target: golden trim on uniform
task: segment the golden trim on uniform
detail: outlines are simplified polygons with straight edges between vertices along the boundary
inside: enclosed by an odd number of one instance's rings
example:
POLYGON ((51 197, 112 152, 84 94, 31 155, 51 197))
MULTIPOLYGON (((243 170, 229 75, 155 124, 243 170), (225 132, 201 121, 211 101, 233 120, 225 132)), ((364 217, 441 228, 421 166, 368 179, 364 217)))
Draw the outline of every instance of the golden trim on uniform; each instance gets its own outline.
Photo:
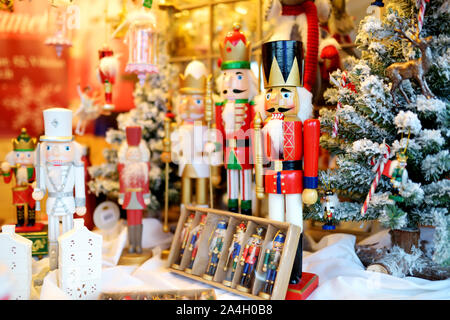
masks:
POLYGON ((287 86, 291 86, 300 87, 301 85, 300 78, 300 74, 297 61, 297 57, 294 58, 294 61, 288 77, 286 81, 285 81, 278 63, 278 62, 275 56, 272 62, 268 81, 264 75, 265 88, 271 87, 275 87, 279 86, 282 87, 287 86))

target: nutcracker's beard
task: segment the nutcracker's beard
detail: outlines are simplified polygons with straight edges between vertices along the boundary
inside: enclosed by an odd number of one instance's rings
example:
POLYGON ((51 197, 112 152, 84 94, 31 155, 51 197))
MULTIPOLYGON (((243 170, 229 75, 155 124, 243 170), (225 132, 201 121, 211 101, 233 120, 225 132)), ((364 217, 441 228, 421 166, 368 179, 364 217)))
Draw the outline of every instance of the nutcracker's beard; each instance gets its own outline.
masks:
POLYGON ((224 121, 225 127, 225 132, 228 133, 233 133, 235 130, 235 107, 234 103, 227 103, 224 108, 222 112, 222 117, 224 121))
POLYGON ((182 120, 198 120, 203 118, 204 116, 203 114, 189 113, 183 113, 179 115, 182 120))
POLYGON ((283 145, 283 140, 284 136, 283 131, 283 123, 284 121, 280 119, 272 119, 267 122, 263 128, 263 131, 264 135, 268 134, 270 138, 272 145, 270 146, 274 149, 275 153, 275 154, 279 154, 282 149, 283 145))
POLYGON ((140 187, 144 182, 148 181, 148 168, 147 163, 143 162, 137 162, 135 163, 126 163, 124 168, 122 172, 124 178, 124 182, 127 187, 140 187))

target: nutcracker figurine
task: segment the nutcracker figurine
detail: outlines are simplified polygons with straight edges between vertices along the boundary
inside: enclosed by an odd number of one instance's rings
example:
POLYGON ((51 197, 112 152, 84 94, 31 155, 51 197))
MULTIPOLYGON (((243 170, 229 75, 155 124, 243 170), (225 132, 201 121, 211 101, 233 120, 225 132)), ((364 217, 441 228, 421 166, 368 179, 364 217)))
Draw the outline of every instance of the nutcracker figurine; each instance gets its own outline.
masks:
POLYGON ((324 218, 326 222, 322 227, 323 230, 333 230, 336 228, 335 227, 332 223, 332 218, 334 214, 335 210, 335 196, 332 190, 328 189, 325 193, 325 203, 324 214, 324 218))
POLYGON ((27 206, 28 216, 27 226, 31 227, 35 225, 35 201, 32 197, 33 187, 32 189, 32 184, 35 180, 34 158, 34 154, 36 146, 36 138, 31 138, 28 134, 26 128, 22 128, 21 132, 17 138, 12 140, 13 150, 6 156, 6 160, 1 165, 1 169, 3 177, 5 183, 10 183, 12 179, 12 176, 15 176, 15 186, 12 187, 13 199, 13 204, 16 208, 17 218, 17 227, 22 227, 25 223, 25 211, 27 206))
POLYGON ((180 264, 185 250, 188 243, 190 232, 192 229, 193 219, 194 221, 195 216, 194 214, 190 214, 187 219, 181 232, 179 240, 181 242, 181 246, 178 257, 177 258, 172 266, 172 267, 176 269, 180 269, 180 264))
MULTIPOLYGON (((261 116, 257 114, 254 121, 255 135, 255 155, 256 191, 258 199, 264 198, 264 192, 268 194, 268 209, 270 219, 288 222, 298 226, 303 230, 303 222, 302 203, 313 204, 317 201, 319 140, 320 134, 320 121, 312 119, 312 108, 307 108, 308 104, 302 106, 298 92, 301 85, 301 76, 303 54, 302 43, 298 41, 288 40, 281 40, 264 43, 262 47, 262 58, 266 93, 265 103, 266 120, 261 134, 261 116), (263 171, 263 156, 268 160, 267 169, 263 171)), ((302 273, 302 234, 297 249, 290 281, 291 284, 299 283, 302 273)))
POLYGON ((208 265, 205 274, 203 274, 203 278, 211 281, 214 277, 221 254, 223 247, 225 235, 227 227, 227 222, 222 220, 223 221, 219 221, 212 235, 212 240, 210 237, 209 250, 209 257, 210 257, 208 265))
POLYGON ((189 266, 185 269, 185 272, 190 274, 192 271, 193 265, 198 251, 199 241, 198 241, 204 228, 206 222, 207 216, 206 214, 205 214, 201 216, 201 220, 199 224, 199 225, 192 229, 190 237, 191 238, 188 249, 191 255, 189 266))
POLYGON ((97 70, 98 78, 104 87, 105 101, 103 108, 106 112, 114 110, 114 105, 112 99, 112 88, 115 83, 116 77, 119 71, 119 62, 118 58, 114 54, 112 49, 105 44, 98 52, 99 56, 99 66, 97 70))
POLYGON ((251 236, 246 245, 242 255, 240 259, 240 263, 243 267, 243 269, 239 285, 236 286, 237 290, 244 292, 250 292, 252 283, 255 275, 255 268, 258 260, 265 231, 265 228, 261 227, 257 227, 255 233, 251 236))
POLYGON ((265 251, 263 268, 262 271, 266 273, 264 288, 260 291, 259 296, 266 299, 270 299, 272 293, 273 287, 277 274, 279 264, 284 246, 286 236, 282 232, 278 231, 275 236, 271 244, 271 248, 265 251))
POLYGON ((231 287, 234 276, 238 263, 241 250, 243 244, 243 240, 245 232, 247 228, 246 224, 243 220, 239 225, 236 226, 236 230, 233 236, 232 242, 228 250, 228 257, 224 267, 224 271, 227 272, 225 280, 224 279, 222 283, 227 286, 231 287))
POLYGON ((32 194, 34 200, 39 201, 43 199, 46 191, 48 191, 48 198, 46 202, 46 210, 48 217, 48 227, 49 249, 50 271, 58 268, 58 237, 60 233, 60 219, 62 223, 62 234, 73 229, 73 214, 83 216, 86 212, 84 165, 82 158, 82 147, 72 139, 72 121, 73 115, 72 111, 64 108, 51 108, 43 111, 45 134, 39 138, 42 144, 38 144, 36 155, 36 186, 32 194))
POLYGON ((253 99, 257 94, 258 86, 256 78, 250 68, 250 44, 240 29, 240 25, 235 25, 233 31, 228 33, 224 41, 220 46, 221 50, 221 57, 220 66, 223 73, 219 79, 220 94, 223 101, 215 103, 216 144, 208 143, 207 152, 224 150, 224 164, 227 174, 228 210, 237 213, 239 209, 239 194, 240 196, 241 214, 252 215, 252 202, 251 198, 252 184, 252 172, 253 168, 250 133, 251 125, 254 115, 254 103, 253 99))
POLYGON ((408 179, 408 173, 406 168, 408 156, 406 154, 406 147, 404 152, 398 152, 396 156, 396 160, 390 161, 387 164, 384 169, 383 174, 389 177, 393 186, 393 191, 389 198, 397 202, 403 202, 404 200, 400 194, 400 190, 406 183, 408 179))
POLYGON ((170 136, 171 153, 164 153, 161 157, 164 162, 169 162, 172 160, 178 164, 179 171, 178 173, 181 178, 181 205, 188 205, 195 202, 197 206, 207 207, 208 183, 208 179, 210 175, 210 170, 207 157, 204 157, 205 140, 206 136, 207 128, 205 120, 205 100, 207 79, 209 78, 206 68, 203 63, 194 60, 187 65, 184 74, 180 74, 180 96, 177 115, 178 113, 179 122, 170 136), (195 182, 195 193, 193 191, 193 182, 195 182), (195 195, 195 200, 191 197, 195 195))
POLYGON ((149 164, 150 152, 143 139, 141 138, 142 130, 140 126, 128 126, 126 129, 126 141, 124 141, 119 151, 119 160, 118 167, 120 187, 119 199, 118 202, 127 212, 128 236, 129 245, 128 252, 142 254, 142 234, 143 226, 142 221, 143 211, 150 202, 149 176, 150 162, 149 164))

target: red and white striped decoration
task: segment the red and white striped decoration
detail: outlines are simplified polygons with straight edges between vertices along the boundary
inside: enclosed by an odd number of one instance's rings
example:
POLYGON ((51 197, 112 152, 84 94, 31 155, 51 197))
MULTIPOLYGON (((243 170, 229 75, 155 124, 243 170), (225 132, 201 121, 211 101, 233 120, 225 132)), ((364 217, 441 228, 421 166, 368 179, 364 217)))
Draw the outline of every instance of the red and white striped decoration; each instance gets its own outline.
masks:
POLYGON ((422 29, 422 28, 424 20, 424 15, 426 7, 426 3, 430 2, 428 1, 430 0, 417 0, 417 6, 419 6, 418 19, 418 23, 419 33, 422 29))
POLYGON ((384 167, 388 161, 390 156, 390 147, 385 143, 383 143, 382 148, 384 152, 372 170, 376 171, 376 175, 371 185, 371 187, 368 194, 367 195, 363 205, 361 209, 361 215, 363 216, 366 214, 368 207, 370 201, 376 189, 384 169, 384 167))
POLYGON ((284 120, 284 113, 276 112, 278 113, 272 113, 271 118, 273 120, 284 120))

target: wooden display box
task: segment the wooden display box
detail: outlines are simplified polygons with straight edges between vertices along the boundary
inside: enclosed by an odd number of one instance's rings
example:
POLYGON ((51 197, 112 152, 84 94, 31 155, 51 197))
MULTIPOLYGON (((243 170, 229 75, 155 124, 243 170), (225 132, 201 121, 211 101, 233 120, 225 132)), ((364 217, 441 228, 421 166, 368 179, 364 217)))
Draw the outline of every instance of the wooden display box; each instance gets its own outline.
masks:
POLYGON ((299 241, 301 231, 300 227, 287 223, 256 217, 243 215, 215 209, 195 207, 191 206, 182 206, 178 223, 172 243, 168 261, 170 271, 224 290, 251 298, 265 300, 257 294, 262 290, 265 278, 265 274, 262 270, 264 257, 264 249, 270 241, 272 241, 277 231, 280 230, 286 234, 285 242, 271 296, 270 300, 284 300, 286 295, 292 268, 295 256, 296 247, 299 241), (247 229, 245 233, 240 255, 242 255, 243 249, 247 241, 254 232, 257 226, 261 226, 267 228, 256 267, 256 274, 262 275, 262 277, 256 277, 252 285, 250 294, 237 290, 236 287, 240 279, 242 267, 239 263, 230 287, 223 285, 222 282, 226 276, 224 269, 224 265, 227 259, 228 249, 232 241, 233 236, 236 226, 242 221, 247 222, 247 229), (180 269, 173 268, 172 266, 179 253, 181 244, 179 238, 184 224, 187 218, 192 213, 196 214, 193 223, 193 227, 199 224, 202 215, 207 213, 207 219, 201 236, 200 234, 198 251, 190 274, 184 271, 188 265, 190 260, 190 255, 184 255, 180 263, 180 269), (217 270, 212 281, 208 281, 202 277, 206 270, 209 260, 209 240, 211 235, 214 231, 218 221, 224 219, 228 222, 221 256, 218 263, 217 270))
POLYGON ((216 300, 216 295, 214 289, 190 289, 188 290, 177 290, 155 291, 135 291, 113 292, 104 292, 99 296, 99 300, 216 300))

